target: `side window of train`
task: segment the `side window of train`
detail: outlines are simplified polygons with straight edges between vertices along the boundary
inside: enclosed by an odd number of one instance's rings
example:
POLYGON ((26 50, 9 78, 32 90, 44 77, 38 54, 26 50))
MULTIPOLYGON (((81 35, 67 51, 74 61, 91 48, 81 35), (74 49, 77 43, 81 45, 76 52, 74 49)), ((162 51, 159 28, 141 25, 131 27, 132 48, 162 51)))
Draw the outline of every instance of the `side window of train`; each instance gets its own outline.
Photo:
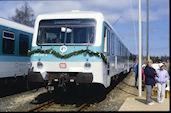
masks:
POLYGON ((118 39, 118 56, 120 56, 120 43, 118 39))
POLYGON ((110 46, 110 55, 112 55, 112 43, 113 39, 112 36, 112 32, 110 35, 110 42, 109 40, 110 46))
POLYGON ((122 57, 122 43, 120 43, 120 49, 121 47, 120 51, 122 57))
POLYGON ((29 36, 24 34, 19 34, 19 55, 27 56, 27 53, 29 49, 29 36))
POLYGON ((114 43, 115 49, 115 56, 118 56, 118 41, 116 36, 115 41, 115 45, 114 43))
POLYGON ((103 36, 104 40, 103 46, 104 48, 103 47, 105 53, 106 51, 107 53, 107 39, 108 31, 106 27, 104 27, 104 38, 103 36))
POLYGON ((121 56, 121 44, 119 39, 119 56, 121 56))
POLYGON ((14 54, 15 48, 14 50, 15 44, 15 34, 13 32, 7 31, 3 31, 3 42, 2 46, 3 50, 3 54, 14 54))
POLYGON ((117 37, 117 56, 119 56, 119 50, 120 52, 119 47, 119 39, 117 37))
POLYGON ((111 41, 111 52, 113 56, 114 54, 114 34, 112 32, 111 41))
POLYGON ((120 41, 120 56, 122 56, 122 43, 120 41))
POLYGON ((107 50, 110 56, 111 53, 110 48, 110 43, 111 35, 109 30, 108 30, 107 43, 107 50))

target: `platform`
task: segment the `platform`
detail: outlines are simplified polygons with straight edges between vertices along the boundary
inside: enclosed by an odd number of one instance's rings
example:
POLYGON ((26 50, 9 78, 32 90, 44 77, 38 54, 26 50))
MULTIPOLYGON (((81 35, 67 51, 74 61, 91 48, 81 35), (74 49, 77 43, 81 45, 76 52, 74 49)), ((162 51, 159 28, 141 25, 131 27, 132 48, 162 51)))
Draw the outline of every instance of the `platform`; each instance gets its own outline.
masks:
POLYGON ((154 104, 152 105, 151 106, 146 104, 146 98, 144 96, 140 97, 136 96, 138 97, 128 97, 120 108, 119 111, 170 111, 170 100, 169 98, 165 98, 164 102, 163 103, 159 103, 158 104, 157 99, 155 96, 153 99, 154 104))
MULTIPOLYGON (((152 105, 147 105, 146 102, 146 87, 143 92, 142 90, 142 96, 140 97, 137 95, 137 96, 135 95, 127 98, 119 109, 118 111, 170 111, 170 90, 167 89, 171 89, 167 87, 166 90, 166 94, 165 99, 163 103, 158 103, 157 100, 157 86, 156 84, 153 88, 153 98, 152 96, 154 104, 152 105)), ((133 90, 132 91, 133 95, 134 94, 138 94, 138 89, 133 88, 135 89, 133 90)), ((133 85, 134 82, 131 82, 128 84, 133 85)), ((131 79, 132 81, 134 80, 133 77, 134 77, 133 75, 131 79)), ((170 86, 170 84, 167 85, 170 86)))

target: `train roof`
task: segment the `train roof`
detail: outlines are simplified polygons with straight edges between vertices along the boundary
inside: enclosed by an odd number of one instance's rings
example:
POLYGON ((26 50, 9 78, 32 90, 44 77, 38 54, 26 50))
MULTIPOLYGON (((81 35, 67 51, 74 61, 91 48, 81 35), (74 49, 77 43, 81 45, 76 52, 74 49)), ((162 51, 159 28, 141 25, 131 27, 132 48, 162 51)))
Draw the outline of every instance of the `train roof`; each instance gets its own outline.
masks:
POLYGON ((0 25, 6 26, 12 28, 26 32, 32 33, 33 35, 34 29, 33 28, 19 23, 13 21, 0 17, 0 25))
POLYGON ((110 24, 107 20, 103 15, 101 12, 93 11, 85 11, 75 10, 71 10, 73 11, 60 12, 54 13, 42 14, 37 17, 36 21, 44 20, 49 19, 57 19, 55 18, 60 19, 66 19, 70 18, 70 19, 74 18, 72 19, 79 18, 92 18, 99 19, 106 22, 111 28, 113 30, 114 30, 115 33, 119 36, 119 35, 116 31, 110 24))
POLYGON ((74 18, 72 19, 77 18, 98 18, 99 20, 99 18, 103 19, 104 18, 102 13, 98 12, 90 11, 85 11, 73 10, 71 11, 62 12, 52 13, 46 14, 42 14, 37 17, 37 20, 48 19, 52 19, 56 18, 61 19, 74 18))

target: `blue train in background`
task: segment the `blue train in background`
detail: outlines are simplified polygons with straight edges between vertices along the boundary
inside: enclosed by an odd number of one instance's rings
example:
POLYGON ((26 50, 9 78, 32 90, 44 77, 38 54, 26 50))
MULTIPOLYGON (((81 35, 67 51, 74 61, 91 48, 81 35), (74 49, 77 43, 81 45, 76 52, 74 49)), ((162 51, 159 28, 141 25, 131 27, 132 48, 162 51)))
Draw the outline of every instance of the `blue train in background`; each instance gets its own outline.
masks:
POLYGON ((28 74, 28 72, 30 61, 30 59, 28 55, 28 50, 30 50, 31 46, 32 39, 33 33, 33 28, 28 26, 17 23, 7 19, 1 18, 0 19, 0 83, 4 83, 8 84, 10 80, 14 78, 15 79, 19 77, 24 77, 25 79, 28 74))

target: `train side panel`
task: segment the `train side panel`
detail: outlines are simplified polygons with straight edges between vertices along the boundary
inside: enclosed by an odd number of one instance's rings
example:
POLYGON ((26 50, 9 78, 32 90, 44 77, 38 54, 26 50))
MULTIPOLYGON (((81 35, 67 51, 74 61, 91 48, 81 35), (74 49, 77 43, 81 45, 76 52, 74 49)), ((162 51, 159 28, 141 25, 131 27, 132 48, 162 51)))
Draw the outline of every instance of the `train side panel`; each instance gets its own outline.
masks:
MULTIPOLYGON (((27 53, 25 52, 26 53, 23 55, 19 54, 24 52, 23 51, 26 51, 24 46, 25 45, 22 45, 23 38, 20 39, 20 34, 28 36, 28 40, 27 40, 29 44, 28 45, 28 50, 31 46, 32 38, 32 34, 12 28, 6 26, 0 25, 0 46, 1 44, 0 49, 0 78, 13 77, 19 76, 23 76, 28 75, 28 73, 30 58, 26 55, 27 53), (14 36, 14 40, 11 40, 7 37, 11 35, 12 33, 14 36), (12 48, 14 52, 9 53, 5 53, 11 50, 12 48), (14 45, 13 49, 12 47, 8 47, 13 45, 11 45, 12 42, 14 45), (11 42, 9 44, 9 39, 11 42), (3 34, 6 33, 8 34, 3 34), (20 52, 19 50, 20 48, 20 52), (3 45, 4 44, 6 45, 3 45), (23 48, 25 49, 22 49, 23 48), (6 50, 3 50, 4 49, 6 50)), ((26 44, 25 46, 27 46, 26 44)))

